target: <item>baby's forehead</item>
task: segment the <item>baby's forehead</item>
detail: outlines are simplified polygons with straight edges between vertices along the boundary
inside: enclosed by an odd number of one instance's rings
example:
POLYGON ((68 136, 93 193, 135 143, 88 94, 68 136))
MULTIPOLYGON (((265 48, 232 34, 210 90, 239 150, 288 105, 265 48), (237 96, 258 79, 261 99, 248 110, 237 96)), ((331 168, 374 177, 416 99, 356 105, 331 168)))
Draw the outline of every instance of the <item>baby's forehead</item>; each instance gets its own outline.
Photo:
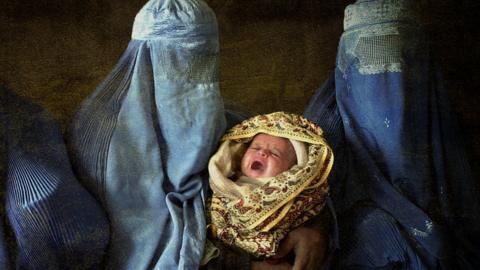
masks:
POLYGON ((253 141, 268 140, 268 141, 283 140, 288 140, 288 139, 278 136, 272 135, 265 133, 258 133, 253 137, 253 141))
POLYGON ((250 142, 253 144, 260 144, 265 143, 274 145, 278 147, 287 148, 293 150, 293 146, 290 141, 289 139, 283 137, 277 136, 272 135, 264 133, 260 133, 256 135, 255 135, 252 141, 250 142))

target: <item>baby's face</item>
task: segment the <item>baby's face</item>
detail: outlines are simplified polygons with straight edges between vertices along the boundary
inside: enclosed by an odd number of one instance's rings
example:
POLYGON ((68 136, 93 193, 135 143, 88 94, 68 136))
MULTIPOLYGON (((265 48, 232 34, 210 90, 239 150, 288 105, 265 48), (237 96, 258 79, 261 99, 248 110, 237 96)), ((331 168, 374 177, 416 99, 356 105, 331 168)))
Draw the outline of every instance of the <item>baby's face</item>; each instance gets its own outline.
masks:
POLYGON ((288 139, 264 134, 257 134, 254 138, 244 155, 241 162, 241 170, 242 174, 250 178, 269 177, 273 177, 289 169, 296 164, 296 156, 294 148, 288 139))

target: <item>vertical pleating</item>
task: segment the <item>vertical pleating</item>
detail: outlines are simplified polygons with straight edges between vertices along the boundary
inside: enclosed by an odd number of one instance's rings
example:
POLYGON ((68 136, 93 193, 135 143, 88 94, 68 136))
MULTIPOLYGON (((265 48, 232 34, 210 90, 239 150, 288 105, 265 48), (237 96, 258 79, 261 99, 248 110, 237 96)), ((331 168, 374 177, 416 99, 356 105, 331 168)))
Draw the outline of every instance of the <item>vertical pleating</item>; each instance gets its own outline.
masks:
MULTIPOLYGON (((88 112, 89 117, 77 117, 78 121, 72 125, 71 135, 73 150, 76 171, 84 181, 84 184, 104 203, 106 162, 107 158, 109 144, 117 121, 117 115, 121 107, 122 101, 126 94, 132 77, 127 75, 132 73, 136 59, 135 51, 140 47, 140 42, 131 42, 119 63, 111 73, 109 80, 105 80, 92 95, 92 101, 88 103, 88 112), (99 181, 92 182, 88 179, 95 179, 99 181), (105 91, 102 89, 110 89, 105 91)), ((85 114, 85 104, 76 115, 85 114)))
POLYGON ((12 263, 18 269, 95 269, 100 267, 109 236, 106 217, 98 202, 83 188, 72 173, 70 164, 59 128, 48 113, 38 106, 22 99, 5 89, 2 98, 4 129, 5 158, 2 165, 6 170, 5 175, 4 196, 9 228, 4 228, 14 236, 17 247, 9 250, 11 258, 16 258, 12 263))

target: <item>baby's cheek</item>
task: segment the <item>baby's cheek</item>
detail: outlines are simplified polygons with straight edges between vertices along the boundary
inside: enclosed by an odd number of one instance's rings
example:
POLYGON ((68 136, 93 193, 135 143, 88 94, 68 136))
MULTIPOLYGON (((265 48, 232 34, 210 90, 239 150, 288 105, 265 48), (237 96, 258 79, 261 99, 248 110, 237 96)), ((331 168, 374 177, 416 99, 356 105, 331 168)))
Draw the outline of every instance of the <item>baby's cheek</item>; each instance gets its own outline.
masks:
POLYGON ((240 164, 241 167, 245 166, 248 162, 248 158, 249 159, 247 152, 242 158, 240 164))
POLYGON ((272 162, 269 164, 270 168, 269 168, 272 174, 275 174, 272 176, 274 176, 280 173, 281 171, 282 173, 282 169, 281 164, 280 164, 277 162, 272 162))
POLYGON ((243 174, 244 174, 248 171, 249 167, 248 169, 249 157, 246 155, 245 154, 240 163, 240 169, 243 174))
POLYGON ((290 169, 290 168, 294 165, 289 163, 289 162, 283 162, 280 166, 280 170, 279 174, 280 173, 284 172, 290 169))

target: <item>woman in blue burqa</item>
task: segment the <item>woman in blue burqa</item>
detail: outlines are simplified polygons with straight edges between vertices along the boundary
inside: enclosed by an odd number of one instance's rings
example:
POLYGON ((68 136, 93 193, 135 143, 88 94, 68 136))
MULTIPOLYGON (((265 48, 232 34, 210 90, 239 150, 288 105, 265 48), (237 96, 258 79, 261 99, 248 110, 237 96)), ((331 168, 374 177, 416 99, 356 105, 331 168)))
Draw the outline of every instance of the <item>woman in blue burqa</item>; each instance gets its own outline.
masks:
POLYGON ((387 0, 359 1, 345 8, 344 32, 339 44, 335 74, 316 92, 305 113, 306 117, 315 121, 325 130, 327 139, 335 152, 334 177, 330 179, 331 191, 339 222, 340 248, 335 259, 338 269, 479 269, 480 243, 480 219, 477 180, 472 176, 460 132, 448 103, 447 93, 442 85, 439 70, 434 61, 418 17, 415 12, 415 1, 391 1, 387 0))
POLYGON ((82 187, 73 173, 60 129, 50 114, 39 106, 15 94, 6 88, 0 86, 0 258, 0 269, 95 269, 100 268, 109 237, 109 228, 105 213, 98 202, 82 187))
POLYGON ((181 1, 151 0, 139 11, 134 22, 131 41, 116 67, 104 81, 82 105, 73 121, 70 139, 75 167, 84 184, 101 202, 107 213, 111 226, 111 235, 106 260, 106 269, 198 269, 205 241, 204 194, 207 179, 202 173, 226 125, 222 101, 218 87, 217 68, 219 46, 216 19, 212 10, 201 0, 181 1))

